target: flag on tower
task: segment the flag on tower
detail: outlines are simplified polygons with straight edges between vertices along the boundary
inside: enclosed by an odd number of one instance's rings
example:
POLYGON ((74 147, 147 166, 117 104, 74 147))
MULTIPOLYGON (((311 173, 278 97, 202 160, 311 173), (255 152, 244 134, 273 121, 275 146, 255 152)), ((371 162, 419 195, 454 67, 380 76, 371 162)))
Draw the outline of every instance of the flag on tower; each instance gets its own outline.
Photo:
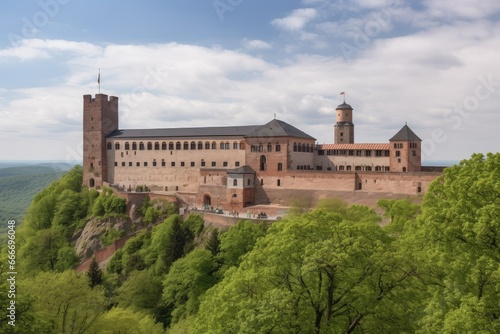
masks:
POLYGON ((100 84, 100 72, 99 72, 97 80, 97 83, 100 84))
POLYGON ((345 95, 345 92, 343 91, 339 93, 341 94, 339 95, 345 95))

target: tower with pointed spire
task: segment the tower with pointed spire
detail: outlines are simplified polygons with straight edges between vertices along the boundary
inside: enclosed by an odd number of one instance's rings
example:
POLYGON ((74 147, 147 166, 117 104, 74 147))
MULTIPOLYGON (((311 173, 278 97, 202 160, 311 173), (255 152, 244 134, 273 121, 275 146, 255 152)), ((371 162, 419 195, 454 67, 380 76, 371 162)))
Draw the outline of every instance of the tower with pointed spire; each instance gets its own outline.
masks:
POLYGON ((354 132, 353 115, 353 111, 352 107, 348 104, 344 102, 336 107, 336 123, 334 126, 334 144, 350 144, 354 143, 354 132))

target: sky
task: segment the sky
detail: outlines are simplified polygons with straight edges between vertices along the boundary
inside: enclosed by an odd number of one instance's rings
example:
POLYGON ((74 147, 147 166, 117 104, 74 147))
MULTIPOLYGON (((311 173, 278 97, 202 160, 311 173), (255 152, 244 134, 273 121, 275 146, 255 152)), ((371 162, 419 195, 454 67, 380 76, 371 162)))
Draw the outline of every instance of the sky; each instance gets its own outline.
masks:
POLYGON ((82 160, 82 117, 83 95, 99 93, 97 78, 100 69, 101 93, 119 97, 120 128, 158 128, 265 124, 275 117, 291 124, 316 138, 318 144, 332 143, 336 107, 345 99, 354 109, 355 142, 385 143, 406 124, 423 140, 422 152, 424 161, 468 159, 473 153, 499 152, 500 142, 500 2, 496 0, 431 0, 415 1, 393 0, 161 0, 135 1, 57 0, 3 1, 0 16, 0 160, 82 160))

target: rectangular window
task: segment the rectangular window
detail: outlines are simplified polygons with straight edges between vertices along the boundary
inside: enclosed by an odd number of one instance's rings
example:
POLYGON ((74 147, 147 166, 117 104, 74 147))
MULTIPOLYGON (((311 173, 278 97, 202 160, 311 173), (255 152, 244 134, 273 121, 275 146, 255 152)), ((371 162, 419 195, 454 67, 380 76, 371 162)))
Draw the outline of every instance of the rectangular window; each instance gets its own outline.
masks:
POLYGON ((155 161, 153 161, 152 165, 153 163, 153 167, 156 167, 157 166, 157 162, 155 161))
POLYGON ((412 150, 412 154, 414 157, 418 155, 417 154, 416 150, 412 150))
POLYGON ((201 167, 205 167, 206 164, 205 161, 201 161, 201 167))
POLYGON ((400 156, 400 151, 398 150, 399 151, 395 151, 395 156, 398 157, 400 156))
POLYGON ((365 156, 371 156, 371 150, 365 150, 365 156))
POLYGON ((276 152, 280 152, 281 150, 281 145, 280 144, 276 144, 275 146, 275 150, 276 152))
POLYGON ((185 166, 185 163, 184 162, 180 162, 180 166, 183 167, 185 166))
POLYGON ((164 161, 161 162, 162 167, 165 167, 166 166, 166 162, 164 161))
POLYGON ((118 164, 115 160, 114 165, 116 168, 118 165, 118 164))
POLYGON ((129 162, 129 167, 132 167, 132 162, 129 162))
POLYGON ((191 162, 190 165, 191 167, 195 167, 195 162, 191 162))
POLYGON ((171 167, 175 167, 175 163, 173 160, 171 163, 171 167))
POLYGON ((126 163, 124 162, 122 162, 122 167, 125 167, 126 165, 126 163))
POLYGON ((214 167, 216 167, 216 163, 214 160, 212 163, 211 161, 211 166, 214 167))
POLYGON ((384 152, 386 157, 389 157, 390 155, 390 151, 389 150, 385 150, 384 152))
POLYGON ((240 162, 238 161, 235 162, 235 167, 239 167, 240 166, 240 162))
POLYGON ((228 162, 224 161, 226 162, 223 162, 223 167, 227 167, 228 166, 228 162))
POLYGON ((354 154, 354 150, 349 150, 349 156, 353 156, 354 154))
POLYGON ((144 162, 144 167, 147 167, 148 165, 148 163, 146 162, 144 162))
POLYGON ((140 167, 140 162, 136 162, 136 166, 139 167, 140 167))
POLYGON ((323 156, 324 154, 324 150, 318 150, 318 156, 323 156))
POLYGON ((356 156, 361 156, 362 155, 362 151, 360 150, 356 150, 356 156))

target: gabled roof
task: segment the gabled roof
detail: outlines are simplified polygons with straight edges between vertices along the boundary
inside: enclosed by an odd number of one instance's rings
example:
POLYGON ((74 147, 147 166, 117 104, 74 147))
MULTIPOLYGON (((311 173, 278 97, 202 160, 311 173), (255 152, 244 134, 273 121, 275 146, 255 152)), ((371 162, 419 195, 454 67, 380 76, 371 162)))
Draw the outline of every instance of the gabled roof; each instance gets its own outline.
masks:
POLYGON ((406 123, 401 130, 394 136, 388 141, 394 141, 423 141, 408 127, 406 123))
POLYGON ((273 120, 264 125, 260 126, 254 131, 244 137, 293 137, 309 139, 316 139, 309 135, 289 124, 281 120, 273 119, 273 120))
POLYGON ((261 126, 259 125, 251 125, 249 126, 239 126, 217 127, 205 127, 183 128, 144 129, 133 129, 115 130, 107 138, 141 138, 170 137, 199 137, 222 136, 238 136, 242 137, 253 132, 261 126))

